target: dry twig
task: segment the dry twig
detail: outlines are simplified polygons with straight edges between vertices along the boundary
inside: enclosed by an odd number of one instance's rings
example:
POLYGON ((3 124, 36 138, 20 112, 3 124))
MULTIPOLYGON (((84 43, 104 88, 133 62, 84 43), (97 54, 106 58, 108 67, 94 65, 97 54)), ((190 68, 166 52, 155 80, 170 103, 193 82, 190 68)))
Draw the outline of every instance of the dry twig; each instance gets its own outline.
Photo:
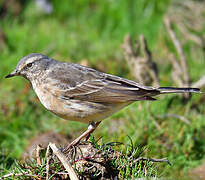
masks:
POLYGON ((134 160, 134 164, 135 163, 139 161, 145 161, 158 162, 167 162, 170 166, 171 164, 168 159, 164 158, 162 159, 148 158, 142 157, 137 158, 139 159, 134 160))
POLYGON ((135 42, 135 47, 133 47, 132 42, 130 35, 126 35, 124 39, 124 43, 122 45, 123 51, 124 49, 124 54, 132 73, 136 80, 140 83, 146 85, 153 85, 158 87, 159 86, 159 82, 157 68, 156 63, 154 63, 152 59, 152 55, 148 48, 147 43, 143 35, 140 36, 140 38, 139 42, 135 42))
POLYGON ((181 67, 174 54, 172 53, 170 53, 169 56, 169 58, 172 64, 173 68, 172 74, 172 78, 174 81, 179 87, 183 87, 184 86, 183 77, 182 79, 183 75, 183 70, 182 72, 181 67))
POLYGON ((29 174, 29 172, 25 172, 23 173, 10 173, 5 175, 0 178, 0 180, 7 179, 10 177, 18 177, 22 176, 33 177, 33 178, 36 177, 36 178, 40 176, 29 174))
MULTIPOLYGON (((24 176, 28 177, 39 178, 40 180, 40 176, 32 174, 31 173, 33 172, 26 172, 22 173, 10 173, 5 175, 0 178, 0 180, 7 179, 10 177, 19 177, 24 176)), ((61 172, 56 172, 56 174, 61 175, 69 175, 69 173, 61 172)))
POLYGON ((54 143, 49 143, 48 148, 51 148, 54 154, 56 155, 63 165, 68 173, 69 173, 69 176, 71 180, 78 180, 78 179, 77 175, 75 171, 72 167, 72 166, 69 162, 64 154, 58 149, 54 143))
POLYGON ((167 15, 171 21, 174 21, 177 25, 177 26, 183 35, 183 39, 185 39, 190 40, 194 42, 199 46, 203 48, 204 46, 204 39, 203 35, 199 35, 199 34, 195 32, 202 32, 204 27, 204 20, 205 4, 204 2, 193 0, 189 0, 183 1, 173 0, 168 10, 167 15))
POLYGON ((164 22, 171 39, 172 40, 175 47, 179 56, 179 61, 177 61, 175 56, 171 53, 170 58, 172 64, 174 68, 174 70, 172 74, 173 78, 177 85, 182 86, 188 86, 192 85, 193 87, 200 88, 205 87, 205 76, 203 76, 196 82, 191 84, 190 81, 190 77, 188 73, 187 63, 186 58, 183 52, 182 46, 177 38, 175 33, 172 27, 171 22, 174 22, 182 35, 183 35, 183 41, 186 40, 190 40, 196 43, 203 52, 204 46, 204 35, 197 32, 201 32, 203 31, 204 23, 203 18, 205 11, 205 3, 198 1, 193 0, 181 1, 176 0, 171 3, 171 5, 165 18, 164 17, 164 22))
MULTIPOLYGON (((188 71, 187 61, 183 51, 183 49, 181 45, 179 40, 178 40, 174 31, 171 26, 171 23, 168 17, 165 17, 164 20, 165 25, 172 41, 176 49, 179 56, 179 62, 175 61, 175 65, 174 63, 173 66, 176 72, 180 71, 179 70, 178 68, 179 66, 182 72, 183 77, 177 77, 177 74, 175 80, 176 78, 180 79, 183 78, 182 83, 183 81, 183 86, 188 87, 189 87, 190 83, 190 79, 188 71), (176 67, 176 62, 178 63, 177 68, 176 67)), ((172 57, 172 63, 174 62, 172 57)), ((173 58, 173 55, 172 56, 173 58)))
POLYGON ((46 152, 46 180, 50 179, 49 178, 50 162, 51 158, 50 150, 50 146, 48 144, 46 152))
POLYGON ((40 165, 41 165, 40 152, 42 149, 38 144, 36 147, 36 156, 37 164, 40 165))

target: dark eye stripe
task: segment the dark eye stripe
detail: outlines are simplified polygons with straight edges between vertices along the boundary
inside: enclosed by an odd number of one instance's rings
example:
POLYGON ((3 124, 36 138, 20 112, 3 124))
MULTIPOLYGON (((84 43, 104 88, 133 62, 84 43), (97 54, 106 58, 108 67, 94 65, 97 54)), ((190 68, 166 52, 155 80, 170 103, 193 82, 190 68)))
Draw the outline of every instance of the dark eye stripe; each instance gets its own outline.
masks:
POLYGON ((32 63, 29 63, 25 66, 30 67, 32 66, 32 63))

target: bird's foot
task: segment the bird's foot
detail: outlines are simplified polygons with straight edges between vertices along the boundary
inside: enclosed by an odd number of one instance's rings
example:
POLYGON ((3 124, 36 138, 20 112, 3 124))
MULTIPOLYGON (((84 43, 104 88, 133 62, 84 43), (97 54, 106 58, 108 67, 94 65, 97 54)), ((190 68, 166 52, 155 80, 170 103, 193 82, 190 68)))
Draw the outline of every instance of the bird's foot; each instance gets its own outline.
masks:
POLYGON ((102 121, 100 121, 96 123, 95 122, 91 122, 89 125, 87 130, 81 135, 73 141, 63 149, 64 154, 66 152, 71 148, 79 144, 81 140, 85 138, 86 142, 90 136, 90 134, 94 132, 94 131, 100 123, 102 121))

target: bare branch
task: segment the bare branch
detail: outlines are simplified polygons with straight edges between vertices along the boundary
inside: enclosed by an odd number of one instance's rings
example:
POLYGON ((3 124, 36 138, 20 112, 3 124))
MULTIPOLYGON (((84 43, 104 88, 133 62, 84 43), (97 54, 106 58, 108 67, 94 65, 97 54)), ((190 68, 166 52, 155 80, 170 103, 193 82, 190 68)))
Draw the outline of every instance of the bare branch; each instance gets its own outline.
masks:
POLYGON ((159 82, 157 68, 156 62, 155 64, 152 59, 152 55, 148 47, 146 40, 142 34, 139 38, 139 43, 137 40, 135 43, 135 47, 133 47, 131 37, 128 35, 126 35, 123 42, 122 47, 124 51, 125 58, 127 61, 131 71, 137 82, 141 83, 145 85, 153 85, 157 87, 159 86, 159 82))
POLYGON ((36 150, 36 156, 37 164, 40 165, 41 165, 40 152, 42 149, 39 145, 37 145, 36 150))
POLYGON ((198 46, 203 47, 204 45, 203 39, 197 35, 192 33, 185 27, 183 23, 178 22, 178 28, 180 29, 184 36, 185 37, 189 40, 190 40, 197 44, 198 46))
POLYGON ((187 66, 187 61, 185 56, 181 45, 178 39, 177 38, 175 33, 171 26, 171 23, 168 17, 165 17, 164 20, 165 25, 171 38, 176 49, 179 56, 180 61, 180 65, 182 69, 184 77, 184 86, 187 86, 187 88, 190 84, 190 79, 187 66))
POLYGON ((23 176, 32 177, 39 178, 39 176, 35 175, 29 174, 29 172, 25 172, 23 173, 10 173, 5 175, 0 178, 0 180, 6 179, 10 177, 18 177, 23 176))
POLYGON ((183 85, 182 75, 183 76, 182 72, 183 73, 182 71, 179 63, 176 59, 174 54, 172 53, 170 53, 169 58, 169 59, 171 62, 173 67, 172 76, 173 80, 175 81, 178 86, 183 87, 184 83, 183 85))
POLYGON ((72 166, 68 160, 67 159, 65 155, 58 149, 54 143, 49 143, 49 146, 52 150, 55 155, 56 155, 63 165, 68 173, 69 173, 69 176, 71 180, 78 180, 78 179, 77 175, 75 171, 72 167, 72 166))
POLYGON ((145 161, 158 162, 167 162, 170 166, 171 164, 168 159, 164 158, 162 159, 148 158, 142 157, 137 158, 139 159, 134 160, 134 164, 135 163, 139 161, 145 161))
POLYGON ((49 178, 50 162, 51 158, 50 150, 50 146, 48 144, 46 152, 46 180, 50 179, 49 178))

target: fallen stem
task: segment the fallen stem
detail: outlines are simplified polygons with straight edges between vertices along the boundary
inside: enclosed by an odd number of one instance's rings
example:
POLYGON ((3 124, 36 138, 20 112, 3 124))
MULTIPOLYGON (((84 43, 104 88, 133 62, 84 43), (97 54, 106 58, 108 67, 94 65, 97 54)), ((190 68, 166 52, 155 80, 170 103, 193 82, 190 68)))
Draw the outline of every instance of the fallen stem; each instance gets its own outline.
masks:
POLYGON ((170 166, 171 164, 168 159, 165 158, 161 159, 149 158, 141 157, 140 157, 135 160, 134 161, 135 163, 141 160, 141 161, 145 161, 158 162, 165 162, 169 164, 170 166))
POLYGON ((24 173, 10 173, 5 175, 0 178, 0 180, 1 180, 11 177, 18 177, 22 176, 33 177, 40 177, 37 175, 33 175, 28 173, 30 172, 26 172, 24 173))
POLYGON ((52 150, 55 155, 56 155, 63 165, 68 173, 69 173, 69 176, 71 180, 78 180, 78 179, 77 175, 75 171, 72 167, 72 166, 69 162, 64 154, 58 149, 54 143, 49 143, 49 146, 52 150))

